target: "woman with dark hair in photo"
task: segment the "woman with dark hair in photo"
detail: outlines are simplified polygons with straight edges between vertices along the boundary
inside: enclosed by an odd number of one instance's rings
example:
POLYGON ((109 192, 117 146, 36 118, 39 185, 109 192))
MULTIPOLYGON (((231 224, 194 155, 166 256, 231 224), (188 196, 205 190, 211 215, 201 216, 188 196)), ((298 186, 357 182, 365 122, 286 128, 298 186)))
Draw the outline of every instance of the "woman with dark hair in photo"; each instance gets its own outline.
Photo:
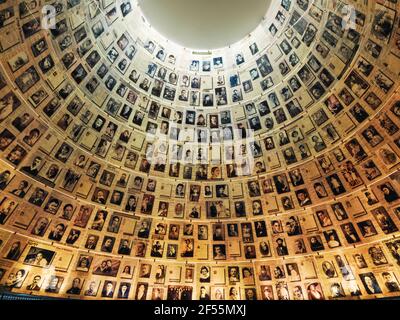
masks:
POLYGON ((312 251, 317 251, 324 250, 324 246, 321 240, 320 236, 313 236, 309 238, 310 242, 310 246, 312 251))
POLYGON ((386 202, 390 203, 395 201, 400 198, 399 197, 396 191, 395 191, 390 183, 387 183, 383 184, 379 187, 383 195, 386 202))
POLYGON ((131 195, 128 199, 126 204, 125 206, 125 210, 129 212, 135 211, 137 206, 137 201, 135 196, 133 195, 131 195))

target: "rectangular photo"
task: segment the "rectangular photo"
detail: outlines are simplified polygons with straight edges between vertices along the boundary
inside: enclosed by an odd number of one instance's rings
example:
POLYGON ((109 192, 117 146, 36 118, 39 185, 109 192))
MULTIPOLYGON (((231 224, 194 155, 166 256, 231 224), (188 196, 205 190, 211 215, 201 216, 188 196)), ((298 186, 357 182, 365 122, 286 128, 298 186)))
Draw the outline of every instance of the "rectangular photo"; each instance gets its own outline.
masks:
POLYGON ((31 246, 24 260, 24 263, 29 265, 43 267, 48 268, 51 264, 55 255, 56 255, 55 251, 48 250, 40 247, 35 246, 31 246))

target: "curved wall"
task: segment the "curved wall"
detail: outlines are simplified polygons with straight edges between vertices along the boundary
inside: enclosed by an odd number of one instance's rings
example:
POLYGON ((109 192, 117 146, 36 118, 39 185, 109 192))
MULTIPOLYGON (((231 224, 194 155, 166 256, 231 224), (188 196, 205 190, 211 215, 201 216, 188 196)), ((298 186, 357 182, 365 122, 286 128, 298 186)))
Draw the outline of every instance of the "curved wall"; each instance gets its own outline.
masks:
POLYGON ((263 21, 249 36, 227 48, 208 51, 191 51, 169 41, 145 23, 136 1, 98 1, 72 0, 51 2, 55 12, 55 25, 42 17, 43 0, 24 2, 5 1, 0 4, 0 189, 0 285, 16 293, 88 299, 317 299, 369 299, 399 295, 400 229, 399 193, 400 104, 398 92, 400 47, 396 1, 294 1, 273 1, 263 21))

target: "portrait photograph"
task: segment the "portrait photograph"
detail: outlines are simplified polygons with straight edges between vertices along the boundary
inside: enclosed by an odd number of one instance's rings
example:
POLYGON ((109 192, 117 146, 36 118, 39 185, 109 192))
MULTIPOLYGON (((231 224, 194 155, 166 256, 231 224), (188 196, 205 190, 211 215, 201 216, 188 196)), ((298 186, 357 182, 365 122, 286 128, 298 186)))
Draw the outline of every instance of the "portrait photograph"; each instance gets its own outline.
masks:
POLYGON ((118 273, 121 261, 116 259, 109 259, 98 257, 93 263, 93 271, 92 271, 94 275, 98 275, 115 277, 118 273))
POLYGON ((54 251, 32 246, 29 250, 24 260, 24 263, 30 265, 42 267, 46 268, 50 266, 54 257, 56 254, 54 251))

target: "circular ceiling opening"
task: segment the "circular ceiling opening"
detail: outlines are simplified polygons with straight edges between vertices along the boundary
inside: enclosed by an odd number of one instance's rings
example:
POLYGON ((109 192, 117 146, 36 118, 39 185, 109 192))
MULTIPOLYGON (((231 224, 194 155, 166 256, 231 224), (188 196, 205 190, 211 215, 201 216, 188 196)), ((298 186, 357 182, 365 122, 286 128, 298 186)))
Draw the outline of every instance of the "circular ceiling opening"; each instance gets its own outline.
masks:
POLYGON ((157 31, 168 39, 187 48, 198 49, 215 49, 225 47, 234 43, 242 39, 256 28, 261 22, 269 7, 271 0, 157 0, 138 0, 139 4, 144 15, 148 21, 157 31))

